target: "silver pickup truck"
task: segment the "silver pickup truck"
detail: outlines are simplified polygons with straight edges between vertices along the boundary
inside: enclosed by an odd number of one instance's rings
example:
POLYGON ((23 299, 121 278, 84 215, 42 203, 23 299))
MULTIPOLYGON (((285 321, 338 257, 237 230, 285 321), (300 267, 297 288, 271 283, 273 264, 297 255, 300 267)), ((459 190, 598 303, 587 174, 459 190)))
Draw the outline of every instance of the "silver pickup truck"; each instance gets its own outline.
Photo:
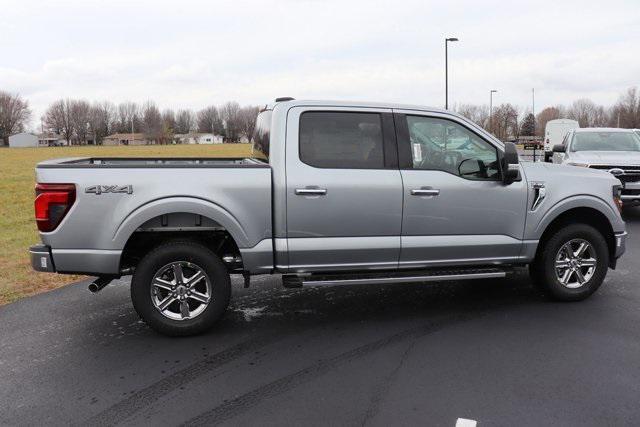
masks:
POLYGON ((569 131, 560 144, 554 146, 552 161, 555 163, 602 170, 607 171, 622 182, 621 199, 625 205, 636 206, 640 203, 640 135, 631 129, 605 128, 580 128, 569 131))
POLYGON ((520 163, 514 144, 503 143, 458 114, 426 107, 377 103, 302 101, 285 98, 263 108, 257 119, 252 159, 178 158, 73 158, 38 163, 35 207, 42 243, 30 249, 33 268, 39 271, 88 274, 99 277, 89 288, 96 292, 117 277, 132 274, 131 294, 134 307, 151 328, 168 335, 188 335, 204 331, 221 318, 230 300, 230 273, 243 274, 248 287, 251 275, 280 273, 284 286, 397 283, 504 277, 516 267, 528 265, 533 282, 552 298, 567 301, 581 300, 594 293, 625 249, 626 231, 620 212, 620 181, 604 171, 542 163, 520 163))

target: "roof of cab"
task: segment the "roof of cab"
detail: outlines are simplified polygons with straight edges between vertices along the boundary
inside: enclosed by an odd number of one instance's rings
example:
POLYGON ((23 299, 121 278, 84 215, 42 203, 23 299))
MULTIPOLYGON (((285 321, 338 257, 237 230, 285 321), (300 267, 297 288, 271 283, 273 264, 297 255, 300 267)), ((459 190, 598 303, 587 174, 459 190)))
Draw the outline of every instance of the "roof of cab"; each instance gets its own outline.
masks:
POLYGON ((359 101, 316 100, 299 100, 293 99, 288 101, 273 102, 266 105, 265 109, 271 110, 277 105, 285 105, 289 107, 304 106, 319 106, 342 107, 382 108, 389 109, 397 109, 414 110, 434 112, 456 115, 459 115, 452 111, 446 110, 439 108, 409 104, 405 104, 381 102, 359 101))

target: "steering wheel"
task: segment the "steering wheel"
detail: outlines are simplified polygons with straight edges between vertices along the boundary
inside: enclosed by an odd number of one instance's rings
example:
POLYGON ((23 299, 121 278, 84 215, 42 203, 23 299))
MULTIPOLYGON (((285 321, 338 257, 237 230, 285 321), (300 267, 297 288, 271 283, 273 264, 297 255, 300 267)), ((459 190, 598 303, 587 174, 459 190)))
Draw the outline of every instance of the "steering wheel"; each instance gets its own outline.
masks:
POLYGON ((469 137, 467 141, 468 142, 462 143, 464 144, 459 145, 458 149, 460 149, 464 150, 468 148, 472 143, 472 141, 469 137))
POLYGON ((448 168, 452 171, 456 171, 457 167, 462 160, 462 155, 458 151, 448 150, 443 152, 442 166, 448 168))

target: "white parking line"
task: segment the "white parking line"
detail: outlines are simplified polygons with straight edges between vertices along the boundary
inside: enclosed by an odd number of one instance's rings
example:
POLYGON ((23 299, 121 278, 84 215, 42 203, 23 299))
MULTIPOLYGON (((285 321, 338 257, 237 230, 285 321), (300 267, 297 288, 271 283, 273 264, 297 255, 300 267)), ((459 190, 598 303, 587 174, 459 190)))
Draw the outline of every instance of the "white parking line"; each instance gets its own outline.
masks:
POLYGON ((460 418, 458 418, 455 427, 476 427, 477 423, 477 421, 468 419, 460 418))

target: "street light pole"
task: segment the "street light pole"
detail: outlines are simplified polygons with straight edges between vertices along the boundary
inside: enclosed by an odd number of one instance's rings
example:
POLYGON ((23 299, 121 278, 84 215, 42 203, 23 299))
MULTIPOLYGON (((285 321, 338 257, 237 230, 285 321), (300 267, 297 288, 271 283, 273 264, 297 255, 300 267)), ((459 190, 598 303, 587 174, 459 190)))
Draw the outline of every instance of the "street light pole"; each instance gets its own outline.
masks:
POLYGON ((492 99, 493 93, 497 93, 497 90, 493 89, 491 90, 490 91, 490 109, 489 126, 489 130, 492 134, 493 129, 492 122, 493 122, 492 113, 492 99))
POLYGON ((533 128, 534 138, 536 135, 535 110, 535 88, 532 88, 532 106, 533 124, 533 128))
POLYGON ((445 38, 445 109, 448 109, 448 42, 455 42, 459 40, 458 38, 452 37, 450 38, 445 38))

